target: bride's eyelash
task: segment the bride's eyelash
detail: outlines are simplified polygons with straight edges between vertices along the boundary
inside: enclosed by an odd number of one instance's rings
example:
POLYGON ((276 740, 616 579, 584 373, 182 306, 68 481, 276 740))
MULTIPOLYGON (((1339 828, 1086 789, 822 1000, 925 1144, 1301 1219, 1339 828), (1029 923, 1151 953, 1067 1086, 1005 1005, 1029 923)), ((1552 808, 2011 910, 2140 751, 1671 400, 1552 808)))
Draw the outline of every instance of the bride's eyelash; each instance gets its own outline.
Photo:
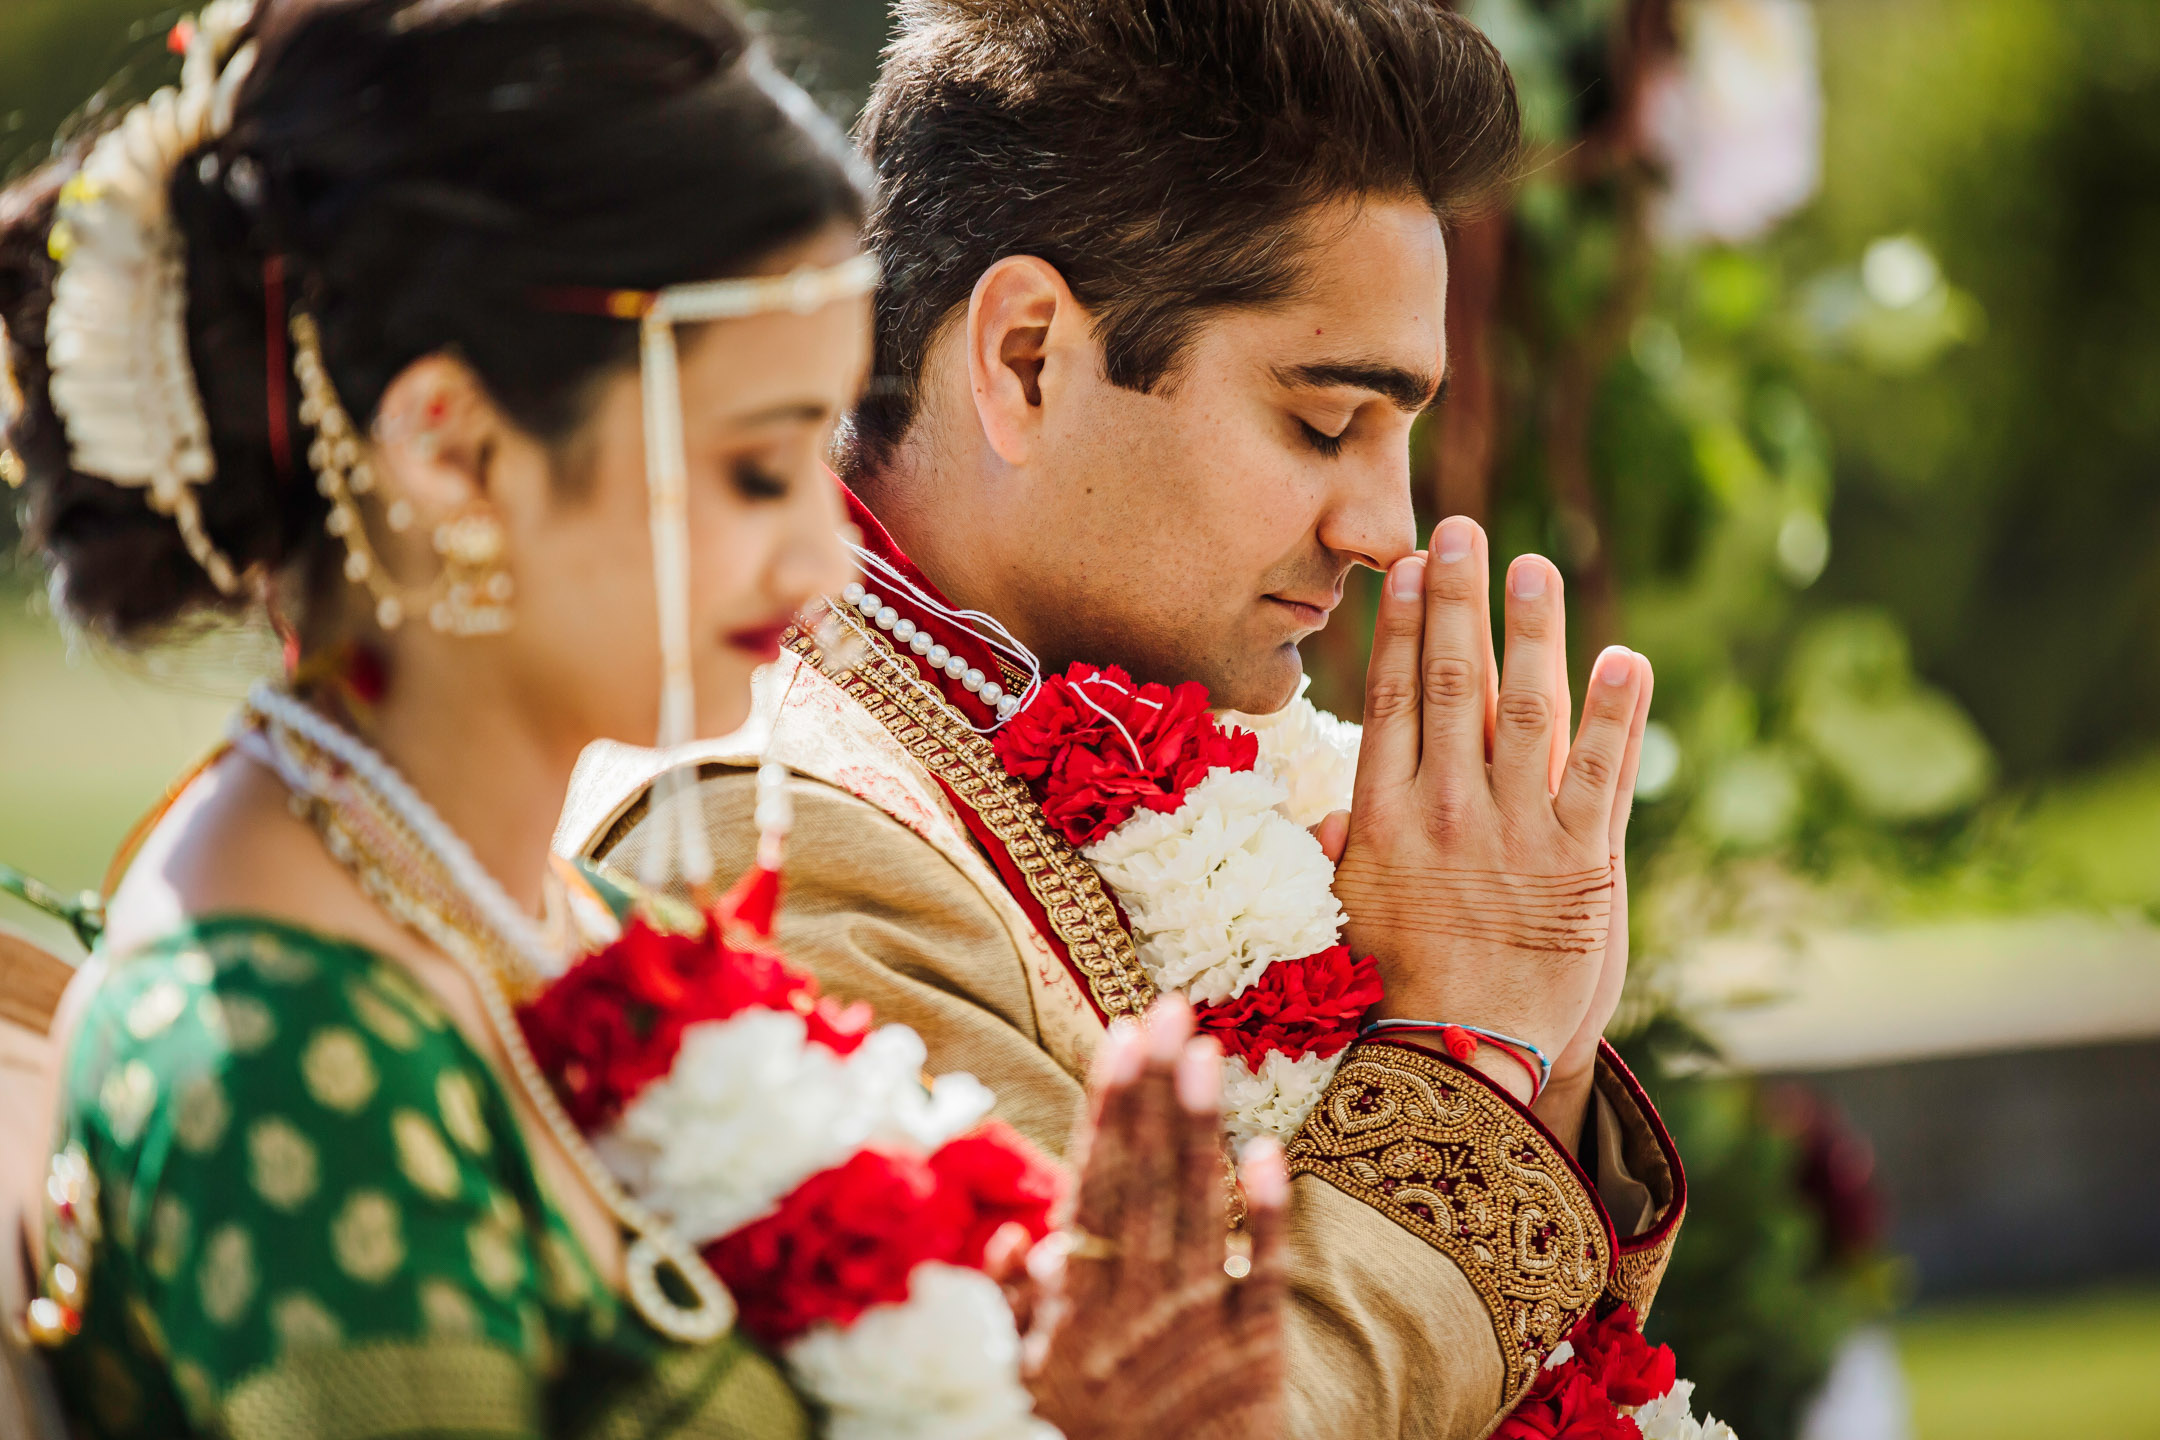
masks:
POLYGON ((1347 426, 1342 433, 1328 435, 1300 418, 1298 424, 1307 443, 1323 456, 1332 458, 1340 454, 1347 436, 1347 426))
POLYGON ((771 500, 785 497, 789 487, 785 476, 768 469, 749 459, 739 459, 732 465, 732 477, 735 487, 744 498, 754 500, 771 500))

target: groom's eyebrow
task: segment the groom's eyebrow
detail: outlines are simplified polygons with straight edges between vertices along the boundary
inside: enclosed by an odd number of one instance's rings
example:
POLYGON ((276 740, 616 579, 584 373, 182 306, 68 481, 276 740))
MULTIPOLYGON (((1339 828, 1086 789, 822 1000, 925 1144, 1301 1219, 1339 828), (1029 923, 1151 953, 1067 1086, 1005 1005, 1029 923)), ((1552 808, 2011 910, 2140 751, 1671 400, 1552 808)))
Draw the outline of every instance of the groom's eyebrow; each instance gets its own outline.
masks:
POLYGON ((1379 395, 1406 413, 1418 414, 1437 402, 1444 391, 1444 380, 1424 372, 1382 363, 1348 361, 1276 367, 1276 379, 1287 386, 1314 388, 1358 388, 1379 395))

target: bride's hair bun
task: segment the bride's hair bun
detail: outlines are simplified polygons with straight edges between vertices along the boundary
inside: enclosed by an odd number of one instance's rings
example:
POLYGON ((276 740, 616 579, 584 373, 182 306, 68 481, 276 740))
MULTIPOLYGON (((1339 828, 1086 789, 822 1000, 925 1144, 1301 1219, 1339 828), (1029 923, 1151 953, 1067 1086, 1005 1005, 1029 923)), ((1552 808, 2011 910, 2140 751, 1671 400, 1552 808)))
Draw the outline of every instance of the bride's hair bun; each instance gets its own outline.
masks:
MULTIPOLYGON (((728 0, 263 0, 249 31, 260 47, 225 136, 179 164, 168 189, 174 225, 184 239, 188 346, 216 457, 216 478, 196 489, 205 530, 234 566, 294 574, 309 593, 336 582, 289 375, 273 387, 266 267, 276 257, 287 307, 304 305, 319 320, 327 363, 347 409, 366 427, 388 382, 415 359, 447 349, 471 365, 507 416, 550 444, 568 440, 604 373, 636 362, 634 324, 546 311, 531 300, 552 285, 639 289, 742 273, 772 251, 836 221, 859 222, 865 191, 843 137, 767 66, 728 0), (272 395, 282 393, 291 456, 273 453, 272 395)), ((0 319, 20 401, 1 441, 21 458, 26 538, 55 573, 57 600, 74 621, 120 641, 144 641, 189 615, 244 602, 222 594, 145 491, 77 471, 47 386, 46 323, 58 267, 48 247, 60 190, 88 153, 82 142, 0 195, 0 319)))

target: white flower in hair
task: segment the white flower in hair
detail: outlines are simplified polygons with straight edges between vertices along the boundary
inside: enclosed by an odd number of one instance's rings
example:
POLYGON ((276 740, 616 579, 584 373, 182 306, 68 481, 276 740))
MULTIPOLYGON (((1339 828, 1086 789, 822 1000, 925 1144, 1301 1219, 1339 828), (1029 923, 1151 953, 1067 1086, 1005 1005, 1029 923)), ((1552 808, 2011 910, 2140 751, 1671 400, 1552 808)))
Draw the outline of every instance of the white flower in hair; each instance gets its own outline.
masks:
POLYGON ((97 141, 81 170, 62 190, 50 246, 60 269, 48 321, 49 390, 69 437, 74 467, 123 487, 148 489, 152 508, 174 517, 191 554, 223 592, 237 591, 238 576, 204 531, 194 491, 216 473, 208 427, 188 351, 184 246, 171 218, 167 189, 180 162, 230 129, 234 99, 255 58, 252 43, 226 64, 224 58, 253 13, 254 0, 213 0, 195 22, 178 88, 161 89, 97 141))

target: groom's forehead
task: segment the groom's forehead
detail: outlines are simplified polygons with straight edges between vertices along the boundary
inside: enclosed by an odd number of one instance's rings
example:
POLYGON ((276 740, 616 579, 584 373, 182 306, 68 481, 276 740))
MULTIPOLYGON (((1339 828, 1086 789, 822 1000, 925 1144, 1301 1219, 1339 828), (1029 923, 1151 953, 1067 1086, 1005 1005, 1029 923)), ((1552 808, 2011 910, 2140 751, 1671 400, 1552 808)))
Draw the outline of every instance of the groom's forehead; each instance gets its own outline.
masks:
POLYGON ((1267 350, 1265 361, 1278 383, 1301 388, 1356 388, 1371 392, 1407 411, 1423 410, 1435 400, 1446 369, 1445 330, 1446 257, 1439 223, 1423 205, 1371 197, 1349 197, 1320 207, 1301 223, 1301 275, 1287 298, 1258 312, 1249 332, 1267 350))

